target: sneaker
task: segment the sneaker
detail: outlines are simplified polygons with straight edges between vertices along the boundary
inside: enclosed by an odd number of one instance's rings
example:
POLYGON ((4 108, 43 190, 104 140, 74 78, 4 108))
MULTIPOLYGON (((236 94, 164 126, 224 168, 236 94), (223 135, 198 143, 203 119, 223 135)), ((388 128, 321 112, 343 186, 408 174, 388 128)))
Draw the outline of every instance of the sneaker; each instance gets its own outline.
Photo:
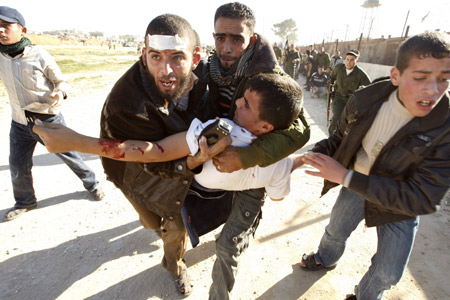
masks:
POLYGON ((93 200, 99 201, 103 200, 105 195, 105 194, 102 188, 101 187, 97 187, 95 190, 90 192, 91 196, 95 199, 93 200))
POLYGON ((15 219, 19 217, 26 212, 31 210, 35 209, 37 205, 34 205, 34 206, 23 208, 18 208, 14 207, 8 210, 5 215, 4 220, 6 221, 10 221, 15 219))

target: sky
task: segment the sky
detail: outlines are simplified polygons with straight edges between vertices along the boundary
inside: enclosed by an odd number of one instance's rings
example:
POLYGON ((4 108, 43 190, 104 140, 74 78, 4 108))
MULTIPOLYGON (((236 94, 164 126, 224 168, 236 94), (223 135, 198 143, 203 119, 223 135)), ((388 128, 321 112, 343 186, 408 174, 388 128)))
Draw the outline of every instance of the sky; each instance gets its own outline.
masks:
MULTIPOLYGON (((296 23, 298 38, 297 44, 302 46, 337 40, 358 40, 362 32, 365 37, 378 38, 383 36, 401 37, 406 24, 410 26, 409 36, 428 30, 441 29, 439 30, 450 32, 450 19, 448 15, 450 8, 450 0, 431 0, 427 1, 409 0, 379 0, 380 7, 371 9, 363 9, 364 0, 345 0, 341 1, 329 0, 308 1, 298 0, 273 1, 255 0, 240 0, 253 10, 256 16, 256 32, 265 36, 272 42, 285 42, 282 38, 275 36, 272 29, 273 25, 292 18, 296 23)), ((29 31, 47 31, 59 29, 75 29, 85 32, 102 31, 107 36, 116 36, 128 34, 143 36, 148 24, 154 17, 166 13, 176 14, 186 18, 198 33, 203 44, 214 44, 212 36, 215 10, 221 5, 230 1, 206 0, 170 0, 166 1, 150 0, 145 1, 139 0, 114 1, 108 0, 77 0, 73 1, 39 0, 2 0, 1 4, 15 8, 24 16, 29 31)))

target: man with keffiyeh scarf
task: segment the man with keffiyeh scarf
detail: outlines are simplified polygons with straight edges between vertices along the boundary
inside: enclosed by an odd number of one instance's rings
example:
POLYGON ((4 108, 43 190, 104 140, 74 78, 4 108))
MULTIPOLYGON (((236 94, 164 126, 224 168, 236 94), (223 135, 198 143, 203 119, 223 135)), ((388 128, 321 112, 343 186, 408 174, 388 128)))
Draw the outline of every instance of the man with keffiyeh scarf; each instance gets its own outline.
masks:
MULTIPOLYGON (((24 36, 27 30, 23 16, 15 9, 0 5, 0 77, 6 88, 10 101, 12 113, 12 119, 10 133, 10 154, 9 161, 15 205, 5 214, 5 220, 9 221, 18 217, 27 211, 37 208, 37 201, 34 191, 31 171, 32 167, 32 156, 37 142, 43 142, 32 130, 36 118, 45 122, 52 123, 65 124, 64 119, 58 108, 67 97, 68 86, 63 77, 61 71, 55 61, 44 48, 32 45, 29 39, 24 36)), ((102 200, 103 192, 100 188, 93 172, 82 160, 81 156, 75 152, 57 154, 81 180, 84 186, 91 194, 95 200, 102 200)))
MULTIPOLYGON (((248 85, 248 80, 253 76, 260 73, 275 73, 284 74, 278 64, 273 50, 269 42, 259 34, 254 33, 255 17, 251 9, 243 4, 235 2, 222 5, 216 11, 214 25, 215 50, 210 56, 200 80, 206 81, 209 88, 209 100, 211 105, 212 117, 233 117, 235 110, 235 100, 242 97, 248 85)), ((213 267, 212 276, 213 281, 210 290, 209 299, 229 299, 229 294, 233 287, 237 270, 238 259, 241 253, 248 247, 250 235, 254 233, 261 217, 261 209, 263 205, 265 195, 264 188, 244 191, 235 192, 231 211, 220 235, 216 241, 216 260, 213 267)), ((310 128, 304 116, 302 111, 293 125, 287 129, 274 131, 256 139, 250 146, 237 148, 231 146, 212 160, 218 171, 229 172, 258 165, 263 167, 271 164, 285 157, 299 149, 309 140, 310 128)), ((210 208, 203 208, 207 211, 211 214, 210 208)))

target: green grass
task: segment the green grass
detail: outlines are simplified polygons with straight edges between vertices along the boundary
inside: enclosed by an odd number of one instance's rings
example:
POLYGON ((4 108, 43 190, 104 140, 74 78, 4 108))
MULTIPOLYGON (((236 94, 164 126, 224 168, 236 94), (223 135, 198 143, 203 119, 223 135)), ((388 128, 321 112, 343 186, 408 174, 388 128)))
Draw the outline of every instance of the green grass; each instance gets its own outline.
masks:
POLYGON ((62 72, 65 74, 84 72, 109 71, 115 71, 119 69, 133 65, 137 60, 116 60, 100 62, 79 62, 74 60, 68 59, 64 59, 62 60, 56 60, 62 72))
POLYGON ((47 50, 55 59, 64 74, 87 72, 91 72, 114 71, 129 67, 137 61, 139 57, 138 51, 130 51, 129 49, 121 48, 115 50, 88 48, 89 49, 81 48, 51 48, 47 50))

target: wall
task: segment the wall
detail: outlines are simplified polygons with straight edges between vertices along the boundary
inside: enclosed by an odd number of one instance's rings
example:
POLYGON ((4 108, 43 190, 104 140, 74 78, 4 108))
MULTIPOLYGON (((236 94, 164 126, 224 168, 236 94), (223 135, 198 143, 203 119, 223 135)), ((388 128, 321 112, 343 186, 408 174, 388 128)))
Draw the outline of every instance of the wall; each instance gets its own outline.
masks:
MULTIPOLYGON (((394 65, 396 51, 398 47, 403 40, 400 38, 394 38, 368 39, 370 40, 364 39, 341 42, 343 41, 338 41, 331 43, 324 43, 325 51, 329 53, 331 56, 335 54, 337 48, 341 52, 341 56, 345 57, 345 52, 350 49, 356 49, 360 51, 360 55, 359 62, 369 62, 374 64, 378 64, 390 66, 394 65)), ((317 44, 301 47, 302 54, 307 49, 311 50, 314 49, 319 50, 322 44, 317 44)))
POLYGON ((359 62, 358 65, 360 67, 368 74, 372 82, 375 79, 382 77, 389 76, 392 66, 388 66, 379 64, 365 63, 359 62))

